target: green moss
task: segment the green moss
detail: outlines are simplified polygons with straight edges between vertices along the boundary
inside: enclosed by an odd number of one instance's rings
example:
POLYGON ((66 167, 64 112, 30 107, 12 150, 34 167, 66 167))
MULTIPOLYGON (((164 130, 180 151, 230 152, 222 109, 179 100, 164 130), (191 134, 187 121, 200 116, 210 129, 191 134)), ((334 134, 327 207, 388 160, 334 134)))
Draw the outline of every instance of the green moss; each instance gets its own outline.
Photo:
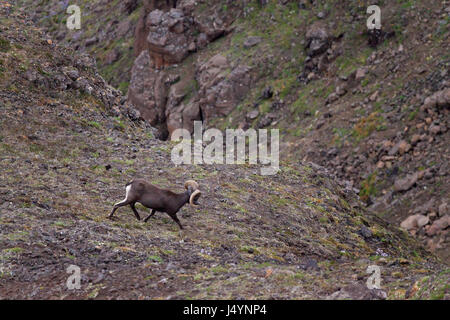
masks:
POLYGON ((148 256, 147 260, 148 260, 159 263, 163 262, 163 260, 160 256, 156 255, 150 255, 152 256, 148 256))
POLYGON ((129 82, 121 82, 119 85, 118 89, 125 95, 127 94, 129 85, 129 82))
POLYGON ((126 126, 123 120, 118 117, 114 118, 116 126, 120 129, 125 130, 126 126))

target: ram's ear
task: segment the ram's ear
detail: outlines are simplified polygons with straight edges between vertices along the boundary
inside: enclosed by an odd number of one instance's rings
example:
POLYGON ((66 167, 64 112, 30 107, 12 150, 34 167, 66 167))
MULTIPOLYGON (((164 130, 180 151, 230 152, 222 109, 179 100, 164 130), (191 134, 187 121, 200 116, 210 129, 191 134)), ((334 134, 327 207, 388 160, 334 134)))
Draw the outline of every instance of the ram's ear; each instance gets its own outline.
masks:
POLYGON ((193 180, 190 180, 186 181, 184 185, 187 190, 189 188, 187 187, 191 187, 194 191, 195 190, 199 188, 198 183, 193 180))

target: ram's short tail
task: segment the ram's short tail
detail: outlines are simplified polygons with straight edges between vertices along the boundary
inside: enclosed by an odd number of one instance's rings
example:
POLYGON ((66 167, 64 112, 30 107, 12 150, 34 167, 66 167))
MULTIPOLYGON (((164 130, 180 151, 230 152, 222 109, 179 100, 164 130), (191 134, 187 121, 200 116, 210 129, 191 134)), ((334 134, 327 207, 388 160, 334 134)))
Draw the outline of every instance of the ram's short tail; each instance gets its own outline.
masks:
POLYGON ((126 187, 133 183, 133 180, 132 180, 126 184, 126 187))

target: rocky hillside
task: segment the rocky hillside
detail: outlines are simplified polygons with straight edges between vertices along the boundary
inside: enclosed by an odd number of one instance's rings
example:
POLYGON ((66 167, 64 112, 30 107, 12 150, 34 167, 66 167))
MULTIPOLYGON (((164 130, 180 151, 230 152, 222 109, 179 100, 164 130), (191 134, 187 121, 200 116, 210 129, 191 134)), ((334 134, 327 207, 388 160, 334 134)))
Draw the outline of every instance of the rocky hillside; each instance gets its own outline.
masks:
POLYGON ((449 82, 449 5, 447 1, 400 0, 370 2, 380 6, 382 13, 382 31, 376 34, 367 32, 367 3, 351 1, 256 0, 252 1, 185 0, 173 1, 142 0, 112 1, 80 1, 83 17, 83 28, 76 32, 67 31, 63 23, 68 2, 43 1, 39 3, 22 0, 22 5, 31 9, 35 21, 46 28, 55 38, 77 50, 89 52, 95 56, 102 74, 109 83, 128 93, 128 103, 138 109, 141 116, 157 129, 156 137, 165 140, 177 127, 192 129, 193 120, 202 120, 207 126, 223 128, 277 128, 281 130, 285 158, 313 161, 330 169, 341 179, 349 181, 361 198, 373 212, 406 229, 423 240, 429 250, 437 252, 449 260, 449 148, 449 82))
POLYGON ((141 13, 142 3, 136 0, 115 1, 103 0, 70 1, 66 0, 62 1, 44 0, 34 1, 16 0, 17 5, 27 10, 34 23, 45 29, 53 39, 79 52, 87 53, 96 59, 99 71, 107 82, 125 93, 127 92, 131 68, 135 55, 133 50, 135 29, 141 13), (66 11, 68 6, 73 4, 79 5, 81 12, 82 29, 78 30, 70 30, 65 26, 69 15, 66 11))
MULTIPOLYGON (((7 2, 1 2, 0 53, 0 298, 133 298, 138 299, 155 298, 259 298, 288 299, 323 298, 336 299, 355 298, 394 299, 417 298, 448 299, 449 270, 445 264, 424 249, 407 233, 368 212, 351 185, 336 177, 333 168, 325 168, 306 161, 287 160, 281 164, 281 173, 269 179, 259 175, 259 168, 250 166, 173 166, 169 155, 174 144, 154 139, 161 131, 138 119, 138 113, 127 107, 119 92, 108 85, 98 73, 93 58, 58 45, 25 14, 27 10, 7 2), (129 208, 120 208, 115 221, 105 219, 113 203, 123 198, 125 183, 137 176, 145 177, 159 186, 181 191, 183 182, 189 178, 198 181, 203 192, 200 208, 184 207, 180 218, 186 227, 183 232, 166 216, 159 213, 147 223, 137 221, 129 208), (82 288, 71 292, 65 286, 68 275, 65 269, 72 264, 79 266, 82 272, 82 288), (382 290, 370 290, 366 288, 367 267, 374 264, 381 267, 382 290)), ((234 60, 212 51, 221 49, 221 42, 231 39, 223 36, 208 46, 203 53, 211 56, 206 62, 209 66, 199 69, 200 85, 193 85, 191 99, 181 98, 187 104, 199 100, 199 91, 211 89, 210 82, 224 88, 233 83, 232 79, 246 79, 243 64, 224 66, 234 60)), ((184 59, 179 67, 167 66, 161 69, 170 94, 184 76, 198 73, 180 73, 180 80, 170 79, 171 71, 186 67, 184 59)), ((261 102, 273 104, 281 96, 274 85, 261 102)), ((427 107, 441 118, 448 111, 439 102, 427 107)), ((149 56, 149 68, 157 68, 149 51, 144 50, 139 57, 149 56)), ((277 4, 255 10, 284 7, 277 4)), ((169 19, 178 12, 171 10, 169 19)), ((148 211, 139 206, 140 213, 148 211)))

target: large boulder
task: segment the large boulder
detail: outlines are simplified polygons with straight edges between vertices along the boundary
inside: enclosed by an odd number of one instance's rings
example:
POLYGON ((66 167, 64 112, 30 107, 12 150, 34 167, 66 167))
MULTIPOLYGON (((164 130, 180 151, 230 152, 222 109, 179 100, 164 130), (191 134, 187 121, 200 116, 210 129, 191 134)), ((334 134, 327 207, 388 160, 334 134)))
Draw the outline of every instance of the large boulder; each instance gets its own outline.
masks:
POLYGON ((352 283, 342 288, 326 297, 327 300, 386 300, 387 296, 386 292, 380 289, 372 288, 374 289, 369 289, 366 284, 360 283, 352 283))
POLYGON ((442 232, 442 230, 445 230, 450 224, 450 216, 446 215, 441 218, 437 220, 435 220, 431 226, 427 231, 427 233, 429 236, 433 236, 438 233, 442 232))
POLYGON ((234 20, 227 16, 221 17, 216 10, 208 10, 197 15, 194 10, 198 3, 194 0, 166 1, 148 1, 144 2, 144 8, 143 13, 138 22, 135 33, 135 56, 139 55, 142 50, 149 50, 150 54, 158 68, 179 63, 185 59, 189 53, 205 47, 211 42, 229 32, 229 24, 234 20))
POLYGON ((399 179, 396 180, 394 184, 394 190, 397 192, 406 191, 410 189, 415 185, 419 178, 418 172, 413 174, 410 174, 403 178, 399 179))
POLYGON ((419 214, 415 214, 410 216, 403 221, 400 225, 400 227, 406 230, 419 229, 428 224, 430 220, 427 216, 419 214))
POLYGON ((312 57, 322 53, 326 51, 331 45, 330 36, 325 26, 322 22, 316 22, 309 27, 306 33, 306 48, 308 55, 312 57))
POLYGON ((188 19, 186 19, 182 10, 173 8, 168 12, 163 12, 159 10, 152 11, 147 18, 147 26, 149 26, 149 33, 147 37, 148 48, 157 68, 173 64, 179 63, 185 59, 189 53, 189 45, 192 40, 189 32, 190 24, 188 19))
POLYGON ((211 16, 205 16, 207 15, 198 16, 194 17, 196 25, 200 33, 206 35, 208 41, 211 42, 222 36, 228 32, 226 25, 220 17, 216 13, 211 16))
POLYGON ((165 1, 155 0, 144 0, 142 13, 140 17, 136 26, 135 33, 135 37, 134 50, 135 56, 139 56, 140 53, 144 50, 149 49, 147 39, 149 31, 149 27, 151 27, 147 25, 147 17, 152 11, 157 10, 167 11, 176 6, 178 0, 169 0, 165 1))

